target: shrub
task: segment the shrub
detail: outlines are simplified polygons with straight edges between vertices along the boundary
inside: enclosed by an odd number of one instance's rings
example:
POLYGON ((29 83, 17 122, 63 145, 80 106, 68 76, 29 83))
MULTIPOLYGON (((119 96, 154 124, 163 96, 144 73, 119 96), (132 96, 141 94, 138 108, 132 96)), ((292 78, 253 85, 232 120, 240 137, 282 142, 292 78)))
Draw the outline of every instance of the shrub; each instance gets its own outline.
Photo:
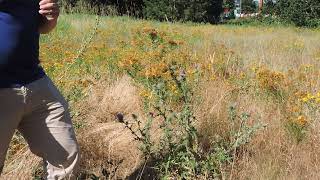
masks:
POLYGON ((248 14, 253 13, 257 11, 257 7, 255 3, 251 0, 243 0, 242 3, 242 12, 246 14, 248 14))
POLYGON ((187 2, 182 0, 173 1, 167 0, 144 0, 145 7, 143 11, 145 17, 151 19, 176 21, 177 20, 187 21, 200 22, 209 22, 214 23, 219 21, 219 17, 222 11, 222 0, 209 0, 211 1, 203 0, 188 0, 187 2))
POLYGON ((276 10, 276 14, 283 20, 289 22, 293 22, 295 25, 300 26, 315 27, 320 25, 320 1, 318 0, 279 0, 278 2, 277 0, 276 10))
POLYGON ((83 12, 88 13, 107 13, 104 11, 109 10, 116 11, 116 14, 121 15, 128 15, 136 17, 142 17, 143 0, 90 0, 63 0, 61 1, 60 2, 62 7, 68 11, 76 9, 77 10, 83 13, 83 12))
POLYGON ((274 0, 267 0, 265 3, 264 8, 263 6, 262 12, 263 14, 272 15, 275 13, 275 9, 276 5, 273 1, 274 0))
POLYGON ((258 16, 256 17, 251 17, 235 19, 230 20, 226 22, 227 24, 234 25, 242 25, 259 26, 282 26, 287 25, 291 26, 292 24, 284 22, 280 19, 278 17, 270 16, 265 17, 263 16, 258 16))
POLYGON ((174 1, 168 0, 104 0, 63 0, 60 2, 64 9, 75 9, 73 8, 84 10, 81 12, 92 12, 91 9, 98 8, 100 13, 105 11, 105 9, 111 9, 116 11, 118 15, 128 15, 136 17, 141 17, 163 21, 169 20, 170 21, 179 21, 206 22, 215 23, 219 21, 219 18, 222 11, 223 0, 187 0, 189 1, 179 0, 174 1))

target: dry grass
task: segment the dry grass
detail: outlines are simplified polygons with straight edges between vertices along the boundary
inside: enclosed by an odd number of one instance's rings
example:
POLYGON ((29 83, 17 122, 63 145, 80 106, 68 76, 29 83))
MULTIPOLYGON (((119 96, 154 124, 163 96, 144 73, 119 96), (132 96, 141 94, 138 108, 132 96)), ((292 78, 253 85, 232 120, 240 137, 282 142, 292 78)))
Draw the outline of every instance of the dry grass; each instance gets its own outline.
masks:
MULTIPOLYGON (((252 68, 263 66, 273 71, 278 71, 285 74, 291 69, 296 70, 303 66, 310 65, 316 69, 320 69, 320 32, 316 30, 300 29, 293 28, 214 26, 208 25, 192 26, 141 21, 136 21, 124 18, 106 18, 102 20, 98 35, 82 58, 88 63, 84 65, 80 63, 67 72, 73 74, 60 81, 55 76, 61 71, 65 71, 63 62, 71 59, 79 46, 78 42, 82 40, 94 23, 94 18, 83 16, 63 16, 59 30, 42 40, 43 48, 42 57, 49 59, 43 62, 50 74, 67 95, 75 92, 73 87, 82 85, 84 96, 77 101, 71 101, 73 114, 79 114, 74 117, 76 123, 85 124, 77 130, 82 149, 83 155, 81 166, 85 172, 101 175, 101 167, 113 173, 113 178, 125 178, 138 169, 142 162, 137 143, 133 141, 133 137, 116 119, 117 112, 123 114, 128 121, 134 113, 143 119, 144 115, 142 102, 139 89, 130 78, 120 75, 104 62, 112 62, 121 50, 122 43, 130 41, 135 31, 144 27, 151 27, 183 35, 187 44, 202 62, 209 63, 214 56, 218 62, 219 50, 228 49, 226 57, 231 52, 241 58, 244 63, 243 67, 228 67, 230 73, 245 72, 252 75, 252 68), (68 47, 61 48, 53 43, 60 43, 68 47), (74 81, 74 77, 88 81, 74 81), (62 41, 58 38, 62 36, 67 38, 62 41), (63 33, 74 35, 66 37, 63 33), (89 63, 90 70, 85 71, 89 63), (56 66, 54 70, 49 69, 56 66)), ((257 89, 245 91, 224 78, 215 77, 208 81, 204 80, 200 83, 197 94, 200 99, 196 104, 195 113, 198 119, 198 127, 201 134, 204 147, 210 146, 210 142, 219 136, 223 138, 228 138, 228 132, 230 128, 228 122, 228 107, 235 104, 241 112, 248 112, 252 119, 259 119, 267 127, 258 133, 250 143, 237 156, 233 173, 233 179, 320 179, 320 160, 318 156, 320 152, 319 116, 309 123, 307 135, 301 143, 296 143, 287 131, 287 115, 284 111, 286 105, 277 102, 273 99, 257 93, 257 89)), ((38 165, 38 160, 31 156, 29 152, 23 150, 13 158, 8 160, 2 179, 11 179, 13 174, 20 179, 31 176, 32 170, 25 167, 34 167, 38 165)), ((299 81, 299 87, 307 92, 315 93, 320 91, 320 80, 316 70, 312 75, 308 75, 306 83, 299 81), (315 81, 311 86, 307 84, 312 77, 315 81)), ((257 80, 250 76, 250 82, 257 80)))
POLYGON ((117 178, 125 178, 131 175, 134 171, 140 167, 141 163, 141 155, 139 151, 137 143, 133 141, 131 133, 126 130, 123 125, 117 122, 117 114, 123 114, 125 121, 130 121, 131 114, 135 114, 138 116, 142 116, 141 101, 137 88, 133 85, 129 78, 125 76, 114 81, 114 83, 106 84, 106 82, 101 82, 102 84, 96 86, 92 89, 85 106, 90 112, 87 120, 91 124, 84 130, 85 134, 79 138, 83 153, 82 169, 93 170, 94 173, 101 176, 101 167, 111 172, 110 177, 117 178))
POLYGON ((41 163, 39 158, 38 158, 30 152, 27 148, 28 147, 23 147, 20 151, 16 153, 14 159, 10 160, 9 163, 7 163, 5 168, 1 177, 1 179, 10 180, 16 180, 17 178, 23 180, 27 180, 31 179, 30 175, 34 174, 35 171, 37 167, 42 166, 40 165, 41 163))

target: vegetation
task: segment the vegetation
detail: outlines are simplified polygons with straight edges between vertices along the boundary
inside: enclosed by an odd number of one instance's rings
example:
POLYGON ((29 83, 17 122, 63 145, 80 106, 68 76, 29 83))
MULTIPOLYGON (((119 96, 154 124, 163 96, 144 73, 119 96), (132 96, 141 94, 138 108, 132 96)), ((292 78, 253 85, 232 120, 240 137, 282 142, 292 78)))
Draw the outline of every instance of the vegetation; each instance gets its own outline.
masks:
MULTIPOLYGON (((254 25, 258 24, 262 24, 262 25, 266 24, 270 25, 271 24, 284 24, 288 25, 289 24, 294 25, 300 27, 319 27, 320 19, 320 2, 318 1, 306 0, 308 1, 298 0, 290 0, 288 1, 284 0, 280 0, 275 2, 272 0, 265 0, 260 16, 250 17, 235 20, 231 20, 231 22, 226 22, 228 23, 241 25, 245 24, 247 25, 254 24, 254 25)), ((246 14, 255 13, 259 12, 257 5, 253 1, 249 0, 242 0, 242 12, 246 14)), ((235 7, 229 4, 233 3, 232 2, 225 1, 225 7, 234 7, 230 9, 234 11, 235 7)))
POLYGON ((264 27, 262 26, 271 27, 269 26, 277 27, 282 26, 282 27, 286 26, 290 26, 294 27, 294 24, 287 22, 282 21, 281 19, 277 17, 268 16, 266 17, 262 16, 258 16, 256 17, 251 17, 238 19, 234 19, 228 20, 225 24, 231 25, 250 26, 255 26, 264 27))
POLYGON ((118 15, 127 15, 135 17, 142 17, 146 19, 152 19, 164 21, 181 21, 204 22, 217 23, 220 19, 220 15, 223 9, 222 8, 223 0, 187 0, 189 1, 181 0, 174 1, 166 0, 119 0, 110 0, 112 1, 100 0, 93 1, 89 0, 63 0, 61 5, 69 11, 73 9, 83 8, 83 6, 88 7, 89 11, 94 7, 98 7, 97 10, 100 13, 115 13, 118 15))
POLYGON ((275 4, 273 0, 268 0, 266 1, 265 2, 265 3, 263 7, 262 12, 264 15, 273 15, 275 14, 276 6, 276 2, 275 4))
MULTIPOLYGON (((194 179, 267 179, 271 177, 283 179, 301 178, 318 179, 320 161, 317 157, 319 140, 319 62, 320 58, 319 31, 315 30, 275 27, 248 27, 174 24, 135 20, 125 17, 103 17, 95 18, 89 15, 62 15, 57 29, 51 34, 41 38, 41 55, 42 63, 47 72, 68 99, 82 151, 82 158, 80 179, 117 178, 139 177, 145 179, 152 177, 163 179, 177 178, 194 179)), ((12 143, 3 176, 6 179, 41 176, 39 160, 32 156, 20 135, 16 134, 12 143)))
POLYGON ((222 0, 199 0, 201 1, 191 0, 187 1, 181 0, 176 1, 164 0, 156 0, 158 1, 150 0, 144 0, 145 4, 144 13, 145 17, 148 18, 162 20, 171 20, 175 21, 180 20, 184 21, 203 22, 209 22, 214 23, 219 21, 220 14, 222 11, 222 0))
MULTIPOLYGON (((127 15, 140 18, 164 21, 199 22, 221 23, 223 8, 227 8, 232 12, 236 9, 234 0, 212 0, 208 1, 202 0, 198 1, 192 0, 185 1, 179 0, 175 1, 163 0, 150 1, 152 0, 116 0, 107 1, 103 0, 90 1, 86 0, 63 0, 61 2, 66 12, 88 12, 113 15, 127 15)), ((264 21, 267 21, 267 25, 271 23, 276 24, 290 24, 301 27, 319 27, 320 21, 320 2, 311 0, 304 1, 302 0, 280 0, 275 3, 273 0, 265 0, 260 16, 249 17, 234 20, 235 16, 231 13, 228 18, 223 21, 228 23, 231 18, 231 24, 236 24, 240 25, 245 24, 256 24, 261 21, 265 25, 264 21), (269 16, 266 18, 262 18, 265 16, 269 16)), ((256 3, 251 0, 242 0, 242 13, 249 14, 256 13, 260 13, 256 3)))
POLYGON ((225 0, 223 6, 225 8, 227 8, 231 10, 234 10, 235 6, 235 1, 233 0, 225 0))
MULTIPOLYGON (((75 12, 88 12, 94 14, 98 13, 102 15, 127 15, 140 18, 164 21, 199 22, 221 23, 223 9, 226 8, 233 12, 236 9, 234 0, 212 0, 208 1, 202 0, 198 1, 192 0, 185 1, 179 0, 174 1, 164 0, 113 0, 109 1, 101 0, 92 1, 86 0, 63 0, 61 2, 64 12, 74 13, 75 12)), ((227 19, 222 22, 226 22, 230 24, 229 20, 231 19, 231 24, 236 24, 240 25, 247 24, 247 25, 260 23, 261 24, 291 24, 296 26, 311 27, 319 27, 320 21, 320 2, 311 0, 304 1, 302 0, 280 0, 276 3, 272 0, 266 0, 262 10, 260 16, 243 18, 234 20, 235 16, 231 13, 227 19)), ((251 0, 242 0, 242 13, 250 14, 253 13, 260 13, 256 3, 251 0)))
POLYGON ((284 21, 293 22, 295 25, 300 26, 315 27, 320 25, 320 1, 318 0, 279 0, 277 3, 277 10, 276 12, 284 21))
POLYGON ((248 14, 252 13, 256 13, 258 10, 258 8, 255 2, 251 0, 244 0, 240 1, 242 2, 242 13, 248 14))

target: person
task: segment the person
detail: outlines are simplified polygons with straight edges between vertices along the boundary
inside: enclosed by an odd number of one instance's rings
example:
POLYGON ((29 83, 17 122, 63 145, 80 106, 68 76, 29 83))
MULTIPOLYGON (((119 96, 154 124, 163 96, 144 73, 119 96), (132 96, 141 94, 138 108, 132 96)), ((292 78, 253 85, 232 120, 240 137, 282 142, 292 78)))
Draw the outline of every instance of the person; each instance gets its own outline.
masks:
POLYGON ((79 160, 79 149, 69 113, 67 103, 50 79, 45 73, 39 64, 39 34, 48 33, 56 27, 59 14, 59 8, 57 0, 15 0, 0 0, 0 107, 0 174, 2 172, 7 151, 11 140, 16 129, 21 133, 27 142, 31 151, 38 156, 43 158, 46 175, 46 179, 69 179, 76 171, 79 160))

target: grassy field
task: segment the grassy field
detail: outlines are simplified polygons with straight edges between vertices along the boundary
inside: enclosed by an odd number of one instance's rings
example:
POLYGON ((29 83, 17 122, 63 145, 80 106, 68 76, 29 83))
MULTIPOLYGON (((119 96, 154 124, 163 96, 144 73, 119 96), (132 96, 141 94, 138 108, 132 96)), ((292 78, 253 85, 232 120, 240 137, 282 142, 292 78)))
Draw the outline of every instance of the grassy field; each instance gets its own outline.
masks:
MULTIPOLYGON (((48 74, 58 86, 69 102, 71 111, 82 152, 81 173, 82 179, 107 178, 113 179, 135 177, 139 174, 147 174, 153 171, 146 168, 145 157, 157 157, 153 163, 161 172, 160 176, 164 178, 183 177, 191 179, 320 179, 320 133, 319 129, 320 97, 320 31, 287 27, 252 27, 199 25, 195 24, 163 23, 130 19, 126 17, 97 17, 82 15, 63 15, 60 20, 58 28, 52 33, 41 38, 41 61, 48 74), (175 147, 182 142, 188 142, 183 148, 175 147), (179 149, 179 153, 171 152, 172 148, 179 149), (170 159, 161 159, 162 155, 170 159)), ((40 161, 31 154, 18 133, 13 140, 2 179, 32 179, 40 174, 40 161)))

